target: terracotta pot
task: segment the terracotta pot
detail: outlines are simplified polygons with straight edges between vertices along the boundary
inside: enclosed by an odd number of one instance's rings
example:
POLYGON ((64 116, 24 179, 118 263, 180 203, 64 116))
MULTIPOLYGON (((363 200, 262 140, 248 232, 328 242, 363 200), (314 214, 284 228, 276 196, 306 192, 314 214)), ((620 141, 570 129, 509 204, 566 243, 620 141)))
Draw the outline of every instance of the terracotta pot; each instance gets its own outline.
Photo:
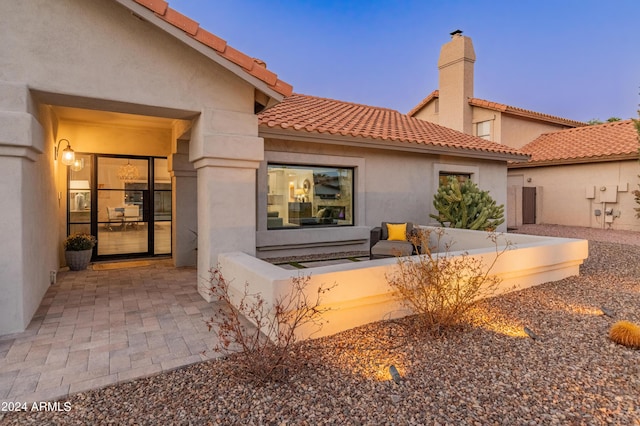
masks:
POLYGON ((85 270, 89 264, 91 259, 92 253, 92 248, 87 250, 75 251, 65 251, 65 256, 66 262, 68 267, 73 271, 85 270))

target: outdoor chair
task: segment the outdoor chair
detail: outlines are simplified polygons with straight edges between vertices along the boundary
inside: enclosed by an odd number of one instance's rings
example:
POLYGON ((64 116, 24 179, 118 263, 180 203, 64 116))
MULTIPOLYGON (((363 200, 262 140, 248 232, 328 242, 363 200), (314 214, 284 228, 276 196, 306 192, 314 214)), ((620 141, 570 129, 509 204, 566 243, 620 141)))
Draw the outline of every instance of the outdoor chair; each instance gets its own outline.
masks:
POLYGON ((393 222, 382 222, 380 227, 375 227, 370 232, 370 259, 375 259, 399 256, 408 256, 416 253, 416 248, 411 241, 416 232, 411 222, 405 222, 401 223, 393 222))

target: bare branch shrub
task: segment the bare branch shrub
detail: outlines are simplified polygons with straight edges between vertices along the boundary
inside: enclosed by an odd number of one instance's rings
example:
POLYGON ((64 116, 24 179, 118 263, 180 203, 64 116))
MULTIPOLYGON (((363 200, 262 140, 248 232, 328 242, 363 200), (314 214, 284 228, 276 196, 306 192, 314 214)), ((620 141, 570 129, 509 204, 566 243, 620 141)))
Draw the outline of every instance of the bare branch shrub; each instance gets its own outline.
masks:
POLYGON ((397 257, 398 271, 387 275, 387 280, 396 293, 396 297, 415 314, 420 329, 426 332, 438 335, 444 331, 462 323, 474 303, 480 299, 493 295, 501 281, 498 277, 489 275, 501 254, 511 247, 508 241, 504 248, 498 247, 498 234, 489 232, 489 237, 496 248, 496 256, 487 268, 480 259, 470 257, 466 252, 458 256, 451 256, 450 251, 450 244, 445 245, 444 250, 440 252, 434 251, 440 244, 445 231, 441 228, 432 231, 420 229, 414 237, 412 242, 420 255, 412 257, 397 257), (432 247, 429 240, 433 232, 436 238, 436 244, 432 247))
POLYGON ((237 371, 247 379, 262 382, 271 380, 276 381, 285 380, 298 366, 300 345, 296 345, 296 332, 303 327, 312 324, 320 327, 325 323, 321 315, 330 308, 320 308, 322 296, 336 285, 329 287, 320 286, 315 294, 310 297, 306 290, 310 281, 310 276, 300 276, 292 278, 290 291, 285 296, 278 298, 271 307, 259 293, 249 293, 248 283, 245 283, 244 290, 238 302, 234 303, 229 284, 223 276, 220 268, 211 270, 210 287, 209 291, 222 303, 213 317, 206 321, 209 331, 215 330, 219 341, 213 349, 226 354, 237 353, 229 359, 236 364, 237 371))

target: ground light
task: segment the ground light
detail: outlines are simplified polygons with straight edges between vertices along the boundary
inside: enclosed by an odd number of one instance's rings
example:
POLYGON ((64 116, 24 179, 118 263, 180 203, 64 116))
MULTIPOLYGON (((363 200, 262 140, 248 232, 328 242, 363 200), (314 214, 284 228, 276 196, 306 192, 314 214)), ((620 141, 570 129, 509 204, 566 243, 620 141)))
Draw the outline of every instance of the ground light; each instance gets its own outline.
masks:
POLYGON ((392 365, 389 367, 389 371, 391 376, 393 380, 396 384, 400 384, 402 379, 398 371, 394 365, 392 365))
POLYGON ((533 340, 536 341, 540 339, 538 335, 529 328, 525 326, 524 328, 524 332, 533 340))
POLYGON ((609 309, 603 306, 601 306, 600 309, 601 310, 603 315, 613 318, 615 315, 615 313, 609 309))

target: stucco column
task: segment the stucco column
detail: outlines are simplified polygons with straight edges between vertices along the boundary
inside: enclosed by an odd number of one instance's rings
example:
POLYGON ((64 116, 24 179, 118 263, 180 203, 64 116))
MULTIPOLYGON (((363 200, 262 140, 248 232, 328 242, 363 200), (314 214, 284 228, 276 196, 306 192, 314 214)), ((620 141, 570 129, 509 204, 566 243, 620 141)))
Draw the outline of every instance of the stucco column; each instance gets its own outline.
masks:
POLYGON ((0 181, 0 199, 4 202, 2 218, 0 222, 0 304, 0 335, 24 330, 32 317, 49 285, 49 270, 58 270, 55 263, 56 249, 52 244, 57 235, 55 211, 50 203, 54 196, 50 189, 52 164, 51 157, 42 154, 44 147, 43 130, 34 115, 30 95, 26 85, 0 81, 0 168, 4 177, 0 181))
POLYGON ((208 301, 213 300, 208 292, 209 284, 210 270, 217 266, 219 253, 239 251, 255 256, 256 238, 256 171, 264 156, 264 148, 263 139, 257 136, 258 132, 257 117, 251 113, 244 113, 210 109, 204 111, 192 129, 190 147, 190 158, 197 170, 198 276, 200 294, 208 301))
MULTIPOLYGON (((197 261, 197 176, 195 168, 188 158, 188 152, 177 152, 169 156, 169 168, 172 184, 172 257, 175 266, 195 266, 197 261)), ((178 142, 178 151, 187 150, 188 142, 178 142)))

